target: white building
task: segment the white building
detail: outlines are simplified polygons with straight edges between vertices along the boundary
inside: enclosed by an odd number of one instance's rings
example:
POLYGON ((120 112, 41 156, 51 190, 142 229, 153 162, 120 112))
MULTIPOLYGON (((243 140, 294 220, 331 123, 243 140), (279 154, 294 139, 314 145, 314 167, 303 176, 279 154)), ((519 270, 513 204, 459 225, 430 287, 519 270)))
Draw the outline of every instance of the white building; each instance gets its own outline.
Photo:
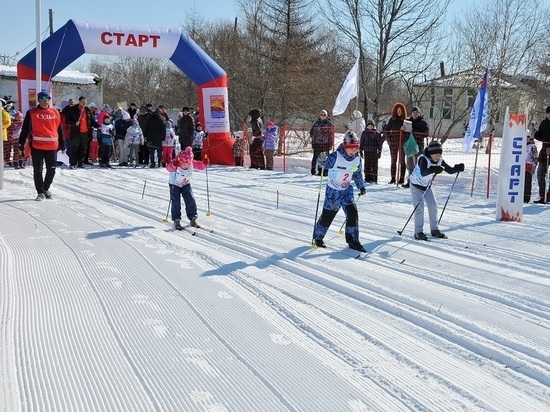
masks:
MULTIPOLYGON (((59 74, 53 77, 53 102, 56 107, 61 108, 65 105, 68 100, 72 98, 76 103, 80 96, 86 96, 89 105, 93 101, 99 108, 103 103, 103 92, 102 81, 95 73, 84 73, 72 70, 62 70, 59 74)), ((0 65, 0 97, 7 96, 12 96, 12 100, 16 102, 16 107, 19 108, 17 85, 17 68, 10 66, 0 65)))

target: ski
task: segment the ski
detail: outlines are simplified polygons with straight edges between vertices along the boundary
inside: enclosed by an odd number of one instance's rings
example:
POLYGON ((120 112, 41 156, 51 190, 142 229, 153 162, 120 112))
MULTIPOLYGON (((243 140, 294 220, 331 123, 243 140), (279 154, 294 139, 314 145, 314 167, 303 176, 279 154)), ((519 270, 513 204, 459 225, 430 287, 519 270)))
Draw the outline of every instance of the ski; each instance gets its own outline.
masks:
POLYGON ((352 254, 350 257, 354 259, 359 259, 363 256, 367 256, 368 252, 369 251, 363 252, 358 252, 354 250, 350 248, 342 249, 338 249, 331 247, 325 246, 327 247, 319 247, 313 244, 312 246, 311 244, 311 250, 320 250, 327 249, 331 251, 340 252, 347 255, 352 254), (359 253, 355 255, 355 252, 359 253))

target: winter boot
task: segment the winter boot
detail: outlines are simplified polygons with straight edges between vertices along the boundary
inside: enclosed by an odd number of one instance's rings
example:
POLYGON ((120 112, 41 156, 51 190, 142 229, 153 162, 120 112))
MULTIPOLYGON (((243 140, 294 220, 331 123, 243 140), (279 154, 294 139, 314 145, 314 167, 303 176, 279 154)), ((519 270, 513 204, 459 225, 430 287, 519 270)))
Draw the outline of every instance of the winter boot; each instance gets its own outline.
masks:
POLYGON ((194 217, 190 219, 190 226, 193 227, 198 228, 202 227, 197 223, 197 217, 194 217))
POLYGON ((43 201, 45 199, 45 195, 43 193, 39 193, 35 199, 37 201, 43 201))
POLYGON ((51 199, 52 197, 52 195, 50 191, 49 190, 45 190, 47 191, 44 191, 44 195, 46 199, 51 199))
POLYGON ((183 225, 182 227, 180 219, 176 219, 175 221, 174 219, 174 228, 177 230, 183 230, 183 225))
POLYGON ((361 252, 366 252, 366 251, 360 242, 356 241, 354 241, 347 244, 352 249, 361 252))
POLYGON ((415 233, 414 237, 416 240, 420 240, 427 241, 428 239, 428 237, 422 232, 418 232, 416 233, 415 233))
POLYGON ((315 242, 314 242, 317 247, 326 248, 326 246, 325 242, 321 239, 316 239, 315 242))
POLYGON ((408 181, 400 187, 405 188, 409 188, 410 186, 410 182, 408 181))
POLYGON ((447 239, 447 237, 444 233, 439 230, 432 230, 431 233, 432 236, 438 238, 447 239))

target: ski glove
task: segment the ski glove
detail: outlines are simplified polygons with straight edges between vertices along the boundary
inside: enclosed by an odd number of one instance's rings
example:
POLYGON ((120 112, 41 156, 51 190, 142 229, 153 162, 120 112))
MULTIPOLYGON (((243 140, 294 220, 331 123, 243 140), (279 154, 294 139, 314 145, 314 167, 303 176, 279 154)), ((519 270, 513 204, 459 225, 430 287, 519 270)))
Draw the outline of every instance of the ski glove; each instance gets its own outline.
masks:
POLYGON ((366 187, 365 189, 364 187, 360 189, 360 196, 365 195, 366 193, 366 187))
POLYGON ((444 171, 444 167, 442 166, 432 166, 428 168, 428 172, 432 174, 438 174, 443 172, 444 171))
POLYGON ((456 164, 454 165, 454 169, 458 172, 463 172, 465 169, 465 165, 462 163, 458 164, 456 164))

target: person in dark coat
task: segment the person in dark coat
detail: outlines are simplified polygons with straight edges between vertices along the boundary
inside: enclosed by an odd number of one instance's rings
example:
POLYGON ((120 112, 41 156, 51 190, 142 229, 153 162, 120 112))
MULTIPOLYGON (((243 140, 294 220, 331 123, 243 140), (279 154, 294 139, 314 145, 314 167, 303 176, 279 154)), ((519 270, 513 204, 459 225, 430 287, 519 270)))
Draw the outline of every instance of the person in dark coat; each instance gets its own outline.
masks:
MULTIPOLYGON (((320 175, 321 169, 317 170, 317 161, 320 154, 323 153, 329 154, 333 146, 334 138, 334 128, 326 110, 322 110, 317 121, 312 126, 310 130, 310 135, 312 144, 313 154, 311 165, 311 174, 314 175, 320 175)), ((325 177, 327 174, 328 170, 325 170, 325 177)))
POLYGON ((178 127, 179 139, 181 150, 185 149, 187 147, 192 147, 194 138, 195 128, 195 123, 193 118, 188 107, 183 107, 182 111, 182 115, 178 123, 178 127))
POLYGON ((250 146, 250 153, 251 163, 250 168, 265 170, 265 160, 263 148, 263 138, 262 131, 263 123, 261 117, 261 109, 252 109, 249 113, 250 119, 250 123, 252 131, 252 142, 250 146))
MULTIPOLYGON (((413 134, 419 149, 419 152, 412 156, 406 158, 406 165, 410 176, 417 163, 418 158, 420 154, 424 149, 425 145, 425 141, 428 136, 429 130, 428 123, 424 119, 420 112, 419 108, 416 106, 414 106, 411 111, 411 116, 408 120, 412 123, 412 134, 413 134)), ((402 186, 407 188, 411 185, 407 180, 407 183, 402 186)), ((404 125, 402 129, 404 132, 404 125)))
POLYGON ((84 163, 89 163, 89 159, 86 158, 86 153, 88 153, 88 146, 92 139, 92 127, 99 127, 99 126, 94 119, 93 115, 89 107, 86 106, 87 100, 84 96, 80 96, 78 104, 72 106, 67 109, 66 116, 66 120, 70 127, 71 147, 70 168, 74 169, 75 167, 82 168, 84 163))
POLYGON ((550 105, 546 109, 546 117, 541 122, 537 131, 534 135, 534 138, 542 142, 542 147, 539 153, 539 162, 537 172, 537 179, 540 199, 533 203, 542 204, 550 202, 550 187, 546 189, 546 179, 549 165, 550 149, 550 105))
MULTIPOLYGON (((148 121, 152 115, 150 111, 146 106, 141 106, 139 114, 137 119, 140 127, 144 135, 144 141, 147 139, 145 133, 147 126, 148 121)), ((140 144, 139 161, 140 164, 147 164, 149 160, 149 150, 148 145, 145 144, 141 145, 140 144)))
POLYGON ((390 153, 391 161, 390 165, 391 179, 388 184, 394 184, 398 181, 398 184, 403 184, 406 170, 405 157, 403 150, 404 136, 401 130, 404 121, 407 117, 407 113, 405 105, 400 102, 396 102, 393 107, 391 116, 388 122, 384 128, 384 137, 387 142, 390 149, 390 153))
POLYGON ((162 156, 161 152, 162 146, 162 142, 166 135, 166 128, 163 113, 163 109, 157 107, 157 110, 149 117, 144 134, 149 151, 150 159, 150 168, 155 168, 155 165, 161 167, 162 156), (158 155, 155 161, 155 153, 158 155))
POLYGON ((381 156, 383 141, 381 134, 377 131, 373 120, 369 119, 367 122, 366 129, 362 132, 360 142, 360 151, 363 155, 364 161, 364 166, 365 182, 370 183, 377 183, 378 173, 378 161, 381 156))

